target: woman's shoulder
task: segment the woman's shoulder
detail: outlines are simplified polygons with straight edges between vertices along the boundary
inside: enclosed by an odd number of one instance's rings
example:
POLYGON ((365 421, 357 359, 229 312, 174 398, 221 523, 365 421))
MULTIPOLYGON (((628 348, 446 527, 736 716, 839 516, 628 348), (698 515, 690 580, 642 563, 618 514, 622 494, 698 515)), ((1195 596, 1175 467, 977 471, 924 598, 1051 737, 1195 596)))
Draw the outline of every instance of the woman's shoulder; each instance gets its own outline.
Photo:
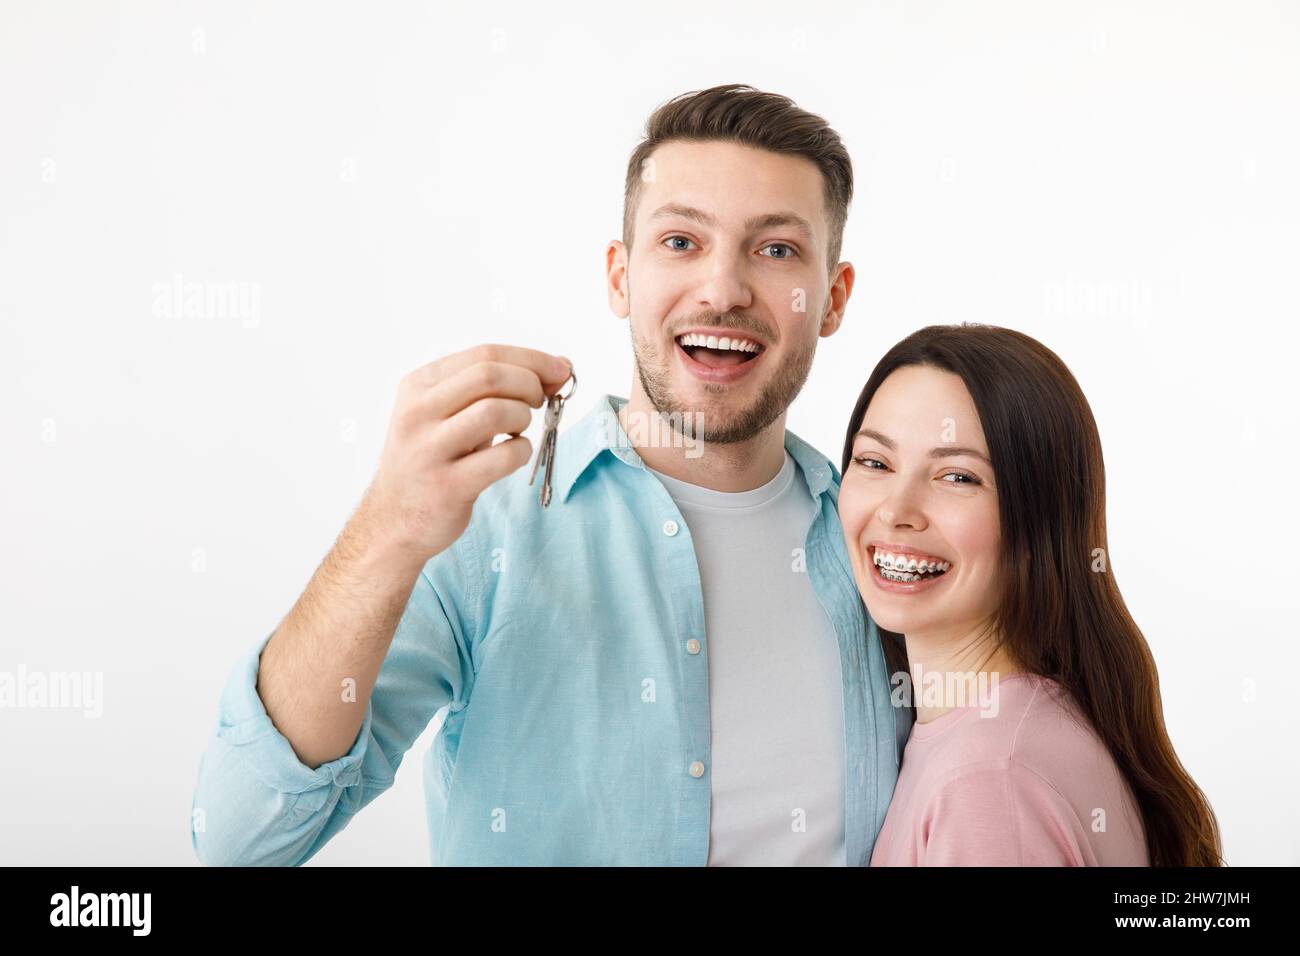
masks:
POLYGON ((1116 779, 1120 775, 1107 748, 1069 692, 1058 681, 1041 675, 1021 673, 1003 677, 990 686, 988 698, 977 711, 956 725, 944 748, 950 756, 944 777, 994 770, 1027 772, 1065 795, 1084 783, 1089 791, 1099 779, 1116 779))
POLYGON ((1145 855, 1141 819, 1131 791, 1113 757, 1072 696, 1057 681, 1037 675, 1017 675, 1000 681, 992 716, 968 715, 944 735, 943 753, 926 768, 927 815, 959 822, 964 817, 1006 823, 1013 817, 1018 827, 1038 827, 1042 832, 1024 837, 1036 845, 1055 847, 1053 834, 1069 833, 1067 856, 1088 862, 1096 859, 1104 865, 1144 865, 1145 855))

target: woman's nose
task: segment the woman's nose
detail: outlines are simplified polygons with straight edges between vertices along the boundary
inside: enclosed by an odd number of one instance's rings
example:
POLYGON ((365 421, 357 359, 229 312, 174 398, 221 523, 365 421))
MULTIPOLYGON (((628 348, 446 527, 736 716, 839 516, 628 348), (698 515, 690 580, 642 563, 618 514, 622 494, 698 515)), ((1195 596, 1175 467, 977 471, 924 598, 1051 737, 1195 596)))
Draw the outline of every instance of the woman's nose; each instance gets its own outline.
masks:
POLYGON ((877 512, 880 521, 887 527, 909 527, 917 531, 924 530, 927 524, 925 517, 914 495, 906 491, 901 491, 891 495, 882 501, 877 512))

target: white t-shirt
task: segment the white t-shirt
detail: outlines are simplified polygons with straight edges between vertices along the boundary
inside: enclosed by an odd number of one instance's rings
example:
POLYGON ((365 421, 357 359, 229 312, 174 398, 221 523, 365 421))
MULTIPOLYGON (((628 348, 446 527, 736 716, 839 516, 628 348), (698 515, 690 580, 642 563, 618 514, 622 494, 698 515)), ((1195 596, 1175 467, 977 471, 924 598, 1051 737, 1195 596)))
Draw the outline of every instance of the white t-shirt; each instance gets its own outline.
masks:
POLYGON ((810 496, 795 460, 786 452, 783 468, 772 480, 757 489, 736 493, 714 491, 655 472, 682 513, 693 540, 702 585, 706 632, 702 653, 707 655, 711 732, 711 810, 708 865, 845 865, 844 733, 841 664, 836 631, 817 598, 803 560, 806 537, 820 503, 810 496))

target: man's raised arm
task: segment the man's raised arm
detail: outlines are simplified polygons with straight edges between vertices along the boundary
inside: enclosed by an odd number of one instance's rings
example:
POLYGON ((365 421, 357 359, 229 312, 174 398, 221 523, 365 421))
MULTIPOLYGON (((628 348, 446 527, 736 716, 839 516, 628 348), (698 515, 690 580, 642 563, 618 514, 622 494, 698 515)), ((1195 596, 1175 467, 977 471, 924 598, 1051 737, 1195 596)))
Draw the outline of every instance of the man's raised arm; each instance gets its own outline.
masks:
POLYGON ((222 699, 220 725, 204 757, 195 796, 194 846, 203 863, 298 863, 310 856, 361 807, 391 785, 396 765, 437 709, 455 694, 460 663, 448 620, 432 615, 437 599, 415 600, 432 586, 422 570, 431 559, 453 546, 469 523, 474 501, 485 488, 528 462, 532 445, 523 435, 532 413, 569 378, 568 361, 530 349, 488 344, 443 358, 406 376, 401 382, 378 471, 363 499, 294 606, 271 636, 247 654, 231 676, 222 699), (415 691, 420 706, 371 699, 381 667, 400 666, 411 655, 431 655, 416 672, 435 676, 415 691), (401 661, 389 655, 399 626, 427 629, 431 639, 401 648, 401 661), (382 721, 384 728, 400 727, 391 740, 377 739, 371 720, 375 708, 392 706, 404 721, 382 721), (331 817, 348 788, 347 816, 331 817))

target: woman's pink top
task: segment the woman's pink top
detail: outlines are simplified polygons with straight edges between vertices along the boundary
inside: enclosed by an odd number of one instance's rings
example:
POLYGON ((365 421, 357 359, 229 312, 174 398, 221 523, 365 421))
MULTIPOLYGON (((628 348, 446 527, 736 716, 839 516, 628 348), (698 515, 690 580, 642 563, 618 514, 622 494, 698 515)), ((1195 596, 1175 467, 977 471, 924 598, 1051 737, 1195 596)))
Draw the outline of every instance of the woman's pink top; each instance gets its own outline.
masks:
POLYGON ((1001 677, 987 700, 951 710, 931 722, 913 723, 892 801, 871 858, 872 866, 1149 866, 1141 820, 1129 789, 1108 751, 1058 683, 1045 677, 1021 673, 1001 677))

